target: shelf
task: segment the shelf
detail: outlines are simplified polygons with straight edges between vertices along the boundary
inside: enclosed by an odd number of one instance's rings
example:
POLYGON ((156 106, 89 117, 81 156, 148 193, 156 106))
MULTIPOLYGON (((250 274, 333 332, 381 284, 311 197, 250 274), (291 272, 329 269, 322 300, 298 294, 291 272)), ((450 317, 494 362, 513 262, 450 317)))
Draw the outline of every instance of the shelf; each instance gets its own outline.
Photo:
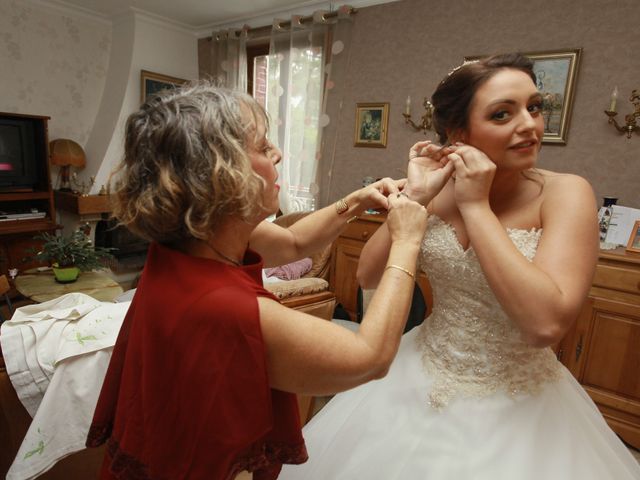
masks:
POLYGON ((0 235, 10 235, 44 231, 50 231, 58 229, 60 227, 54 221, 44 218, 46 219, 25 220, 21 220, 0 222, 0 235))
POLYGON ((82 195, 75 193, 55 190, 54 195, 56 208, 80 215, 111 213, 110 195, 82 195))
POLYGON ((18 192, 4 193, 0 192, 0 201, 23 201, 43 199, 48 199, 50 194, 48 191, 31 191, 27 192, 18 192))

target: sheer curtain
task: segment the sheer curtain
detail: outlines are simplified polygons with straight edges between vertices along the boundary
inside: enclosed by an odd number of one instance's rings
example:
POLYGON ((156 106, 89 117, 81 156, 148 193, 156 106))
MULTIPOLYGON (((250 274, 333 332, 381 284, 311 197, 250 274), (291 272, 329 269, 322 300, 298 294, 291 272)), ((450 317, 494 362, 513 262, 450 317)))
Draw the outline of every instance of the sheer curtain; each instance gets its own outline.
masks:
POLYGON ((314 210, 318 205, 318 163, 321 157, 323 128, 330 124, 330 118, 325 112, 329 94, 335 85, 332 79, 332 57, 345 51, 344 41, 337 44, 333 36, 342 30, 337 26, 351 22, 350 7, 341 7, 337 16, 328 19, 325 12, 315 12, 310 22, 302 23, 300 16, 292 16, 289 26, 283 27, 283 20, 274 21, 270 41, 270 47, 267 65, 267 89, 265 97, 265 106, 270 118, 270 138, 283 151, 283 158, 279 166, 280 208, 284 214, 296 211, 314 210))
MULTIPOLYGON (((269 139, 283 151, 283 159, 279 165, 280 207, 283 213, 312 210, 319 206, 319 161, 328 162, 322 169, 328 176, 321 182, 330 191, 332 164, 334 156, 337 120, 342 110, 342 94, 349 56, 353 9, 345 5, 330 15, 321 11, 315 12, 312 17, 292 16, 290 20, 276 19, 273 23, 269 41, 269 55, 258 59, 254 73, 254 96, 266 109, 270 120, 269 139), (256 81, 259 75, 264 75, 266 81, 256 81)), ((218 84, 247 92, 247 41, 250 29, 246 26, 241 29, 213 31, 211 52, 212 60, 212 76, 218 84)))
POLYGON ((247 65, 246 46, 248 34, 248 25, 240 29, 231 29, 213 32, 212 37, 212 53, 213 62, 212 69, 213 77, 219 85, 247 92, 247 65))

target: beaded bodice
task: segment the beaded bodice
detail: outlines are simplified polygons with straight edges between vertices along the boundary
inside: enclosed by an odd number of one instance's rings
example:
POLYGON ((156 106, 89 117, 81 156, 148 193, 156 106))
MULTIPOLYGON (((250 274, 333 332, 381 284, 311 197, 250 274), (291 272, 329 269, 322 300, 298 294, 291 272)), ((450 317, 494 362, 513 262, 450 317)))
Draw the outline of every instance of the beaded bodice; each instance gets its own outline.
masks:
MULTIPOLYGON (((519 331, 504 312, 488 284, 473 249, 463 250, 452 226, 431 214, 421 248, 419 265, 428 275, 433 291, 434 303, 432 312, 422 326, 418 338, 424 367, 434 381, 428 401, 435 408, 446 406, 455 396, 485 396, 500 390, 515 395, 521 393, 534 393, 545 383, 560 378, 560 365, 550 348, 541 349, 532 347, 523 342, 519 331)), ((535 254, 542 230, 508 229, 507 233, 520 252, 531 262, 535 254)))

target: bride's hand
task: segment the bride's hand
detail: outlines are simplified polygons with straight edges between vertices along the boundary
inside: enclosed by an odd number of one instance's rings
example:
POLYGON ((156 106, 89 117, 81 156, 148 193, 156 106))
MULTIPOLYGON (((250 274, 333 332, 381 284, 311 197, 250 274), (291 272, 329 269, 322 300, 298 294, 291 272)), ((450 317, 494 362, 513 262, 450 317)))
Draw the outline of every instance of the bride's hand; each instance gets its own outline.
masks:
POLYGON ((495 163, 483 152, 475 147, 458 142, 451 147, 451 152, 447 156, 450 164, 455 166, 455 200, 460 210, 468 206, 484 202, 488 202, 489 195, 496 169, 495 163))
POLYGON ((407 184, 403 190, 411 199, 416 201, 425 206, 437 195, 447 182, 451 176, 454 170, 453 164, 449 162, 447 156, 452 150, 449 146, 442 147, 429 141, 423 141, 415 144, 410 150, 407 177, 407 184))

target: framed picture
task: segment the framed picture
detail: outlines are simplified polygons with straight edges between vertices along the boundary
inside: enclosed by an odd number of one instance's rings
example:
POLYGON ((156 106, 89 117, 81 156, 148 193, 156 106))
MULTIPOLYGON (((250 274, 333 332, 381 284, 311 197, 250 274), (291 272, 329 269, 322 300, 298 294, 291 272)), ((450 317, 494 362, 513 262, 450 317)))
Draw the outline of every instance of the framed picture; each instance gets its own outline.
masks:
POLYGON ((636 220, 634 225, 632 229, 631 233, 626 249, 627 251, 640 253, 640 220, 636 220))
POLYGON ((171 89, 184 84, 189 80, 177 78, 144 70, 141 70, 141 103, 145 101, 149 96, 164 90, 171 89))
POLYGON ((354 146, 359 147, 378 147, 382 148, 386 147, 387 141, 388 120, 389 112, 389 103, 358 103, 356 107, 355 140, 354 146))
MULTIPOLYGON (((543 103, 544 133, 542 143, 566 144, 574 97, 581 54, 581 48, 564 50, 523 53, 534 61, 534 71, 536 75, 538 89, 543 96, 543 103)), ((465 60, 477 60, 483 56, 465 57, 465 60)))

